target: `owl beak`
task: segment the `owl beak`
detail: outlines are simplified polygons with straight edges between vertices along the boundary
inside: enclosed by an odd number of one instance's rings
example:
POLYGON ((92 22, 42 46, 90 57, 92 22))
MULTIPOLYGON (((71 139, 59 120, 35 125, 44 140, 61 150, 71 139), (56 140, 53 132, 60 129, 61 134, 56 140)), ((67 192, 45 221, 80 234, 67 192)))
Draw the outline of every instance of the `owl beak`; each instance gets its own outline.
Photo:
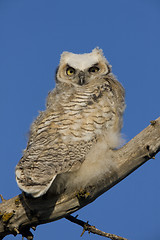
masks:
POLYGON ((82 71, 80 71, 78 75, 79 79, 79 80, 78 84, 82 86, 84 83, 85 85, 85 73, 82 71))

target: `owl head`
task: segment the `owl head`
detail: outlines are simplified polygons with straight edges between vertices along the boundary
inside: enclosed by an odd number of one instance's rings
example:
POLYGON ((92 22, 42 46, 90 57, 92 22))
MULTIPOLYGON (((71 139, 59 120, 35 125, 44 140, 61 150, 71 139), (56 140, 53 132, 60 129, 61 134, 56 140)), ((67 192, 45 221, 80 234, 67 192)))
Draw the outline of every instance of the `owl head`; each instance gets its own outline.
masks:
POLYGON ((94 48, 91 53, 80 54, 76 54, 69 52, 63 52, 61 56, 59 67, 57 69, 56 76, 56 80, 58 84, 58 82, 69 83, 78 86, 82 86, 87 84, 95 78, 109 74, 111 70, 111 67, 106 59, 103 54, 102 50, 98 48, 94 48))

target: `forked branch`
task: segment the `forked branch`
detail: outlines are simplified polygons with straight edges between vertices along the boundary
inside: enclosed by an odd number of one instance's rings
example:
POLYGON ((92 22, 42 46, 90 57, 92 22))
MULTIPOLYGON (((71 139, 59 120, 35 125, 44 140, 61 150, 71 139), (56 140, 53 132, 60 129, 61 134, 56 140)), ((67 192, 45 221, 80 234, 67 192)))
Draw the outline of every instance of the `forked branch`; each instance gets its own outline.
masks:
POLYGON ((20 234, 28 239, 33 239, 33 236, 29 229, 31 228, 35 229, 36 226, 45 223, 55 221, 58 219, 66 217, 70 214, 74 212, 95 200, 99 196, 105 192, 123 179, 147 161, 155 156, 160 150, 160 118, 156 119, 158 120, 152 121, 150 125, 120 149, 112 151, 112 156, 114 160, 117 168, 110 172, 106 171, 97 182, 90 183, 84 190, 82 194, 77 194, 76 192, 64 193, 54 198, 45 197, 41 197, 36 199, 30 198, 24 198, 22 194, 21 194, 6 201, 4 198, 0 206, 0 239, 3 239, 6 235, 11 234, 15 235, 20 234))

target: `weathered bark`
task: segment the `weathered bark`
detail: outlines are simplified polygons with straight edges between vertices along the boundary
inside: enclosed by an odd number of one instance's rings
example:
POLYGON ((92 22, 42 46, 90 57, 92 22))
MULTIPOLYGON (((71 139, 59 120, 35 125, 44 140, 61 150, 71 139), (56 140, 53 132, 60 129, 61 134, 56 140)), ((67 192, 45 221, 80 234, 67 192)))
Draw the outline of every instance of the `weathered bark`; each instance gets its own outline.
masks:
POLYGON ((32 227, 45 223, 57 220, 66 216, 67 215, 72 213, 95 200, 99 196, 105 192, 123 179, 143 164, 148 160, 154 157, 160 150, 160 116, 157 120, 151 121, 150 125, 120 149, 112 151, 112 155, 116 164, 116 171, 115 169, 108 174, 108 171, 101 176, 100 180, 95 184, 90 183, 90 185, 85 188, 84 191, 78 194, 74 192, 64 193, 54 198, 45 197, 41 197, 36 199, 30 198, 31 199, 26 198, 21 194, 11 199, 2 201, 0 205, 0 239, 3 239, 6 235, 11 234, 15 235, 19 233, 31 240, 33 234, 28 230, 32 227))

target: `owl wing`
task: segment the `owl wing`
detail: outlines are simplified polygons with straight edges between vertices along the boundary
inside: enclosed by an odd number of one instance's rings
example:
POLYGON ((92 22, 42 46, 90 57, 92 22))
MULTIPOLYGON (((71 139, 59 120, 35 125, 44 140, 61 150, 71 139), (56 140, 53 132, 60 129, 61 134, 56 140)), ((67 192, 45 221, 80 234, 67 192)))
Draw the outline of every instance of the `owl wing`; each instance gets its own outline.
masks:
MULTIPOLYGON (((29 139, 28 144, 23 156, 19 162, 16 167, 16 180, 20 189, 29 194, 35 197, 38 197, 46 193, 55 179, 58 174, 78 169, 81 164, 84 160, 86 154, 92 145, 92 141, 84 141, 78 140, 73 142, 68 139, 71 133, 69 128, 71 124, 68 115, 65 120, 65 115, 55 111, 51 112, 46 110, 45 112, 42 112, 35 122, 32 125, 29 139), (67 139, 65 139, 67 135, 67 139)), ((70 119, 73 118, 73 116, 70 116, 70 119)))

